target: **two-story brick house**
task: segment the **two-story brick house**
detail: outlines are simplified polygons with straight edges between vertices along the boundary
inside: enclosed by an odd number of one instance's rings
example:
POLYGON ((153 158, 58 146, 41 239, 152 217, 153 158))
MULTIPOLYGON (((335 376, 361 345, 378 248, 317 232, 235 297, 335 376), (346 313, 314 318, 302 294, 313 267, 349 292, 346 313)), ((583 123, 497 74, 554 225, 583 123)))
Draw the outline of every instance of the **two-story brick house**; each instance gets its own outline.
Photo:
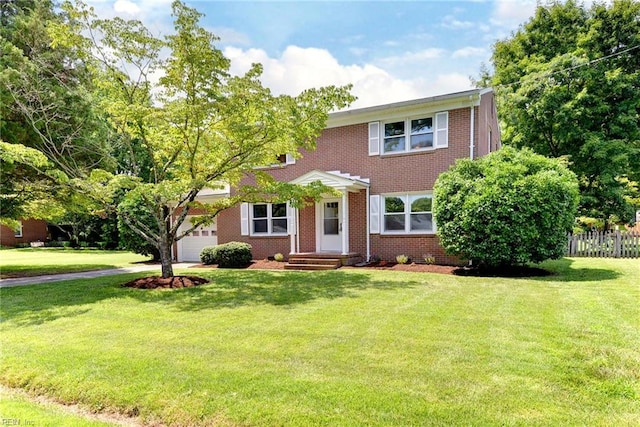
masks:
MULTIPOLYGON (((210 242, 243 241, 252 244, 254 259, 262 259, 275 254, 326 253, 349 255, 351 260, 365 260, 375 256, 392 261, 400 253, 419 260, 426 254, 432 254, 438 263, 457 263, 457 259, 448 257, 439 245, 432 213, 433 188, 438 175, 449 168, 459 158, 475 158, 500 148, 500 136, 492 89, 478 89, 463 92, 379 106, 332 113, 314 151, 301 152, 302 158, 295 160, 288 156, 279 164, 266 170, 278 180, 301 184, 320 181, 338 192, 302 209, 293 209, 286 204, 246 203, 221 213, 213 230, 204 230, 210 242)), ((196 239, 205 245, 201 231, 184 239, 196 239)), ((178 248, 177 260, 186 260, 178 248)))

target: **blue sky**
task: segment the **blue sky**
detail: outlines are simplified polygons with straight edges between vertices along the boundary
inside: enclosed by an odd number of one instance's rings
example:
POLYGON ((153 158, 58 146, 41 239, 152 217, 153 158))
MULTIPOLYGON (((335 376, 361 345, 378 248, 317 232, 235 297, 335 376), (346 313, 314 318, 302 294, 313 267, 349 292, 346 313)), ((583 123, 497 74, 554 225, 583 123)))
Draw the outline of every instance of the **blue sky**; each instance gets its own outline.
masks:
MULTIPOLYGON (((245 72, 253 61, 264 64, 263 83, 277 93, 295 94, 306 88, 332 84, 340 85, 350 83, 354 85, 353 93, 359 98, 353 106, 362 107, 406 100, 471 89, 470 76, 477 77, 482 63, 489 63, 493 42, 507 36, 530 18, 535 10, 535 2, 531 0, 417 1, 222 1, 186 0, 187 4, 205 14, 201 24, 220 37, 218 46, 232 61, 232 72, 239 73, 245 72)), ((116 15, 126 19, 141 19, 155 34, 171 32, 170 0, 89 0, 99 16, 106 18, 116 15)))

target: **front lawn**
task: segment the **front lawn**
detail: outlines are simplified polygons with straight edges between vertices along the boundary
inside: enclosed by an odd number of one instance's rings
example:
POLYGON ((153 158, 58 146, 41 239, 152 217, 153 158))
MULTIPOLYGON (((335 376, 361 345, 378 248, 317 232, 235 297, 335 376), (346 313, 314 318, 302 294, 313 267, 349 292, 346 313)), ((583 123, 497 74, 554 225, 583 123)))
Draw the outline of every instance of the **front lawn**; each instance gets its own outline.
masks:
POLYGON ((45 274, 69 273, 131 266, 149 260, 148 257, 124 251, 109 251, 85 249, 53 248, 24 248, 20 249, 0 249, 0 278, 35 276, 45 274))
POLYGON ((0 383, 100 411, 118 411, 148 422, 159 421, 171 425, 383 425, 640 425, 640 264, 637 260, 565 259, 544 264, 558 275, 526 279, 481 278, 391 271, 345 270, 314 272, 223 270, 198 270, 212 282, 199 288, 152 291, 120 288, 120 284, 144 273, 29 287, 1 289, 0 383))

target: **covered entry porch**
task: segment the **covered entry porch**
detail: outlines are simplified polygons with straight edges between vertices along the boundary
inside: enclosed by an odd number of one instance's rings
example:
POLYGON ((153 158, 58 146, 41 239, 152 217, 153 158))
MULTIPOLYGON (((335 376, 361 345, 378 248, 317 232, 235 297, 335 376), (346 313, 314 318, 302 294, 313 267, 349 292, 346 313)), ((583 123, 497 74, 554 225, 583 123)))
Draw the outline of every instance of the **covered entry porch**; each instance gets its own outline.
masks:
POLYGON ((319 259, 340 259, 341 265, 354 264, 360 260, 369 258, 369 236, 366 232, 366 250, 362 251, 362 245, 354 252, 352 245, 352 232, 350 224, 354 224, 353 219, 358 218, 361 230, 352 230, 360 234, 360 240, 364 231, 369 229, 369 222, 368 205, 370 184, 369 179, 363 178, 338 171, 326 171, 313 170, 291 181, 292 184, 305 185, 318 181, 336 192, 327 194, 312 207, 300 209, 294 209, 291 215, 290 242, 290 259, 314 258, 319 259), (352 213, 349 195, 362 194, 361 201, 366 200, 366 206, 359 205, 357 211, 352 213), (351 219, 351 215, 357 216, 351 219))

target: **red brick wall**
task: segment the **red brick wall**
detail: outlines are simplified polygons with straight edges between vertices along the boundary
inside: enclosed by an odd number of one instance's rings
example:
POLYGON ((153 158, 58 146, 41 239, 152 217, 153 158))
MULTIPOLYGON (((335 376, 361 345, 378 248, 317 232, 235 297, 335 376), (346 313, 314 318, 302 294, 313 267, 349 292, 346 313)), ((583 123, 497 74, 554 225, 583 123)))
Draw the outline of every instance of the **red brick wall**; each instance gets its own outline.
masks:
POLYGON ((48 234, 47 226, 47 222, 43 220, 33 219, 24 219, 22 222, 22 237, 15 237, 15 231, 12 229, 3 225, 0 228, 0 245, 12 247, 21 244, 28 244, 32 242, 39 241, 46 242, 48 234))
POLYGON ((501 145, 500 138, 500 133, 498 125, 494 93, 490 92, 481 96, 480 106, 476 108, 476 118, 475 122, 477 127, 477 137, 475 155, 480 157, 499 149, 501 145), (489 141, 489 135, 491 135, 491 141, 489 141))
MULTIPOLYGON (((368 156, 368 123, 325 129, 317 141, 317 150, 303 153, 303 158, 297 160, 295 164, 270 168, 269 172, 278 180, 289 181, 316 169, 322 171, 337 171, 370 179, 370 193, 374 195, 393 192, 430 191, 440 173, 448 169, 459 158, 469 158, 470 118, 470 107, 449 111, 449 147, 420 153, 368 156)), ((371 234, 371 253, 388 260, 395 260, 396 255, 405 254, 419 260, 426 254, 435 255, 437 263, 458 263, 457 259, 445 256, 436 236, 432 235, 410 236, 388 236, 371 234)), ((253 237, 240 235, 240 207, 235 207, 222 213, 218 220, 219 242, 234 240, 245 241, 252 244, 255 259, 261 259, 279 252, 288 254, 290 249, 290 237, 253 237)), ((366 193, 363 189, 358 193, 349 193, 349 218, 350 250, 366 256, 366 193)), ((314 251, 316 247, 315 218, 315 207, 309 206, 300 211, 300 251, 314 251)), ((480 129, 487 129, 478 123, 485 121, 484 110, 475 107, 475 142, 477 151, 480 129)))

